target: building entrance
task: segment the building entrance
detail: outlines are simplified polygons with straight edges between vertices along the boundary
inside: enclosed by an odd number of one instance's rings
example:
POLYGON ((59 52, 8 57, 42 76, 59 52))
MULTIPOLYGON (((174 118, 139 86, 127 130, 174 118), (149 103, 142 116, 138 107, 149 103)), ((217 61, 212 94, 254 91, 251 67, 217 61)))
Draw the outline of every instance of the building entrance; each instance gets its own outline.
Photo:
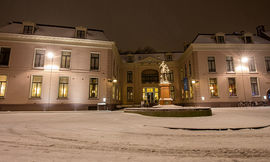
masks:
POLYGON ((154 87, 146 87, 144 88, 143 89, 143 93, 142 97, 145 104, 149 106, 152 106, 158 104, 159 98, 159 89, 154 87))

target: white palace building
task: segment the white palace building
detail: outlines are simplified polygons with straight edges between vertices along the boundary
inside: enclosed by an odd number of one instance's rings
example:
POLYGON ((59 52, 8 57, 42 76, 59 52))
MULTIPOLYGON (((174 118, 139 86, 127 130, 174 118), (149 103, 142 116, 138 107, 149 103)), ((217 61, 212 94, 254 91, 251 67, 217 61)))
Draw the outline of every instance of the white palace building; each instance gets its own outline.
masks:
POLYGON ((160 74, 158 68, 161 61, 165 60, 171 71, 169 75, 171 96, 174 104, 193 106, 236 106, 240 103, 249 102, 259 106, 260 103, 269 104, 270 96, 270 32, 266 31, 262 25, 257 28, 257 34, 247 33, 239 33, 227 34, 223 33, 207 34, 200 34, 189 44, 185 48, 185 52, 168 52, 145 54, 120 54, 114 42, 107 39, 102 30, 90 29, 83 27, 72 27, 38 24, 30 22, 13 22, 0 28, 0 110, 4 111, 9 110, 87 110, 99 108, 113 110, 117 105, 128 106, 140 106, 142 102, 150 106, 158 103, 160 94, 159 79, 160 74))

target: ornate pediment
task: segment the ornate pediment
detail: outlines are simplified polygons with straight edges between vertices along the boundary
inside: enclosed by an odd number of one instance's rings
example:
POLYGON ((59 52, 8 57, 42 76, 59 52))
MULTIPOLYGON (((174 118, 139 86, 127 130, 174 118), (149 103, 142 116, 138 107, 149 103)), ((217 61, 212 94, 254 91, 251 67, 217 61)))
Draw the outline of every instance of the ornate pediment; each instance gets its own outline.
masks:
POLYGON ((147 57, 137 62, 140 64, 143 65, 157 65, 161 63, 161 60, 158 59, 154 57, 148 56, 150 57, 147 57))

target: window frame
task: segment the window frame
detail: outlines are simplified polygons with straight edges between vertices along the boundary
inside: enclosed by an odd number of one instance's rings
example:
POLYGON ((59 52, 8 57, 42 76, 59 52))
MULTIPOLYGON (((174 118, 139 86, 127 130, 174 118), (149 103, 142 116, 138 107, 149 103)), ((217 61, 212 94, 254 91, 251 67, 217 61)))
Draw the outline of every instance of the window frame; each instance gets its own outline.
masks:
POLYGON ((173 61, 173 56, 170 54, 166 54, 165 57, 165 61, 170 62, 168 61, 173 61))
MULTIPOLYGON (((99 52, 90 52, 90 71, 100 71, 100 57, 101 59, 100 54, 99 52), (92 55, 98 55, 98 69, 92 69, 92 55)), ((93 58, 94 58, 94 57, 93 56, 93 58)))
POLYGON ((252 56, 248 57, 248 65, 249 73, 257 73, 257 68, 255 58, 255 56, 252 56), (251 71, 250 68, 251 66, 250 61, 253 60, 255 71, 251 71), (251 60, 251 58, 252 58, 252 59, 251 60))
POLYGON ((216 43, 221 44, 225 44, 225 36, 223 35, 216 35, 216 43), (221 39, 220 40, 220 38, 221 38, 221 39))
POLYGON ((93 99, 99 99, 99 89, 100 91, 99 86, 99 78, 97 77, 89 77, 89 86, 88 95, 88 99, 92 100, 93 99), (97 83, 94 85, 97 85, 97 93, 96 97, 91 97, 90 89, 91 90, 90 88, 91 84, 91 79, 97 79, 97 83))
POLYGON ((251 95, 253 97, 260 97, 260 91, 259 78, 257 77, 250 77, 250 81, 251 95), (256 78, 256 82, 258 93, 257 95, 253 95, 252 84, 251 78, 252 80, 252 78, 256 78))
POLYGON ((69 76, 59 76, 58 81, 58 96, 57 94, 58 98, 59 99, 68 99, 69 94, 69 90, 70 78, 69 76), (68 85, 67 88, 67 96, 65 97, 60 97, 60 90, 59 92, 60 89, 60 78, 68 78, 68 83, 61 83, 62 84, 67 84, 68 85))
POLYGON ((134 96, 133 87, 127 87, 127 101, 129 102, 133 102, 134 100, 134 96), (130 92, 129 89, 131 89, 131 94, 132 92, 131 98, 128 97, 130 97, 129 92, 130 92))
POLYGON ((235 95, 230 95, 230 92, 228 91, 229 97, 238 97, 237 89, 236 78, 237 77, 228 77, 227 80, 228 85, 228 89, 229 91, 230 85, 230 79, 234 79, 235 93, 235 95))
POLYGON ((216 73, 217 69, 216 71, 216 66, 215 61, 216 63, 215 59, 216 61, 215 56, 209 56, 207 57, 207 61, 208 65, 207 63, 208 69, 208 73, 216 73), (212 71, 212 66, 210 70, 210 68, 209 63, 211 63, 211 67, 213 62, 214 64, 214 71, 212 71), (215 58, 212 60, 208 60, 210 59, 208 58, 215 58), (208 61, 212 61, 210 62, 208 61))
POLYGON ((266 56, 264 57, 265 59, 265 64, 266 72, 269 73, 270 73, 270 62, 270 56, 266 56), (269 67, 268 67, 267 66, 267 60, 269 63, 269 67), (266 59, 267 57, 268 59, 269 60, 266 59), (266 68, 269 68, 269 69, 268 69, 266 68))
POLYGON ((86 39, 86 37, 87 31, 85 30, 77 29, 76 32, 76 38, 81 39, 86 39))
POLYGON ((174 81, 174 75, 173 70, 170 70, 167 76, 169 82, 173 83, 174 81))
POLYGON ((235 73, 235 69, 234 60, 233 56, 231 56, 226 56, 226 72, 229 73, 235 73), (230 71, 228 71, 228 65, 229 65, 228 61, 230 61, 231 62, 230 67, 232 64, 232 70, 230 71), (230 60, 228 60, 229 57, 232 59, 230 60))
POLYGON ((45 65, 45 60, 46 56, 45 58, 46 53, 46 49, 42 48, 35 48, 34 52, 33 63, 33 68, 36 69, 44 69, 45 65), (43 62, 43 66, 41 67, 35 67, 36 55, 37 50, 44 50, 44 55, 43 62))
MULTIPOLYGON (((72 57, 72 51, 71 50, 61 50, 61 61, 60 61, 60 70, 70 70, 71 69, 71 57, 72 57), (66 67, 62 67, 62 57, 63 57, 63 52, 69 52, 71 54, 69 55, 69 68, 66 68, 66 67)), ((66 61, 65 61, 66 62, 66 61)), ((66 63, 65 63, 66 64, 66 63)))
MULTIPOLYGON (((1 77, 1 75, 6 76, 6 80, 5 83, 6 83, 5 87, 5 91, 3 96, 0 96, 0 99, 5 99, 7 91, 8 83, 8 75, 6 74, 0 74, 1 77)), ((4 82, 5 81, 0 81, 0 92, 1 90, 2 85, 1 87, 2 83, 2 82, 4 82)))
POLYGON ((208 80, 208 89, 210 90, 208 90, 210 94, 210 97, 213 98, 218 98, 219 97, 219 93, 218 82, 218 78, 216 77, 212 77, 211 79, 211 76, 208 80), (210 88, 211 83, 210 80, 212 79, 216 79, 216 85, 217 95, 215 96, 213 96, 210 88))
POLYGON ((127 83, 133 83, 133 71, 127 71, 127 83))
POLYGON ((31 75, 31 79, 30 92, 30 96, 28 96, 32 99, 41 99, 42 97, 42 93, 43 93, 42 89, 43 85, 43 76, 41 75, 31 75), (40 96, 39 97, 35 96, 32 96, 33 81, 33 80, 35 76, 38 77, 42 77, 41 80, 42 80, 41 83, 41 89, 40 96))
POLYGON ((34 34, 34 25, 23 25, 23 34, 26 34, 26 35, 33 35, 34 34), (33 29, 29 30, 30 27, 33 29), (27 29, 26 31, 25 29, 27 29), (27 27, 27 28, 26 28, 27 27))
POLYGON ((11 50, 12 52, 11 47, 5 46, 0 46, 0 56, 1 54, 2 48, 9 48, 10 50, 9 54, 8 58, 9 56, 8 60, 7 65, 1 65, 0 63, 0 68, 4 67, 2 68, 6 67, 9 67, 10 65, 11 58, 10 60, 11 56, 11 50))

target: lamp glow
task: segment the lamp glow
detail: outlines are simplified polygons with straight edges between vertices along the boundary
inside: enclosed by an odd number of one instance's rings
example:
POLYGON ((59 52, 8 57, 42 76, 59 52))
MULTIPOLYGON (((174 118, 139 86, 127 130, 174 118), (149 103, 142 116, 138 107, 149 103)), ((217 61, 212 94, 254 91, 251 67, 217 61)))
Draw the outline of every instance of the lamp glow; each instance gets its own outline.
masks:
POLYGON ((204 102, 205 98, 205 97, 201 97, 201 98, 204 102))
POLYGON ((48 52, 47 57, 51 59, 55 56, 54 55, 52 52, 48 52))
POLYGON ((248 62, 248 58, 246 57, 242 57, 241 60, 242 63, 247 63, 248 62))
POLYGON ((106 102, 106 98, 103 98, 103 102, 106 102))
POLYGON ((192 84, 195 84, 197 82, 194 80, 192 80, 192 84))
POLYGON ((267 96, 263 96, 263 97, 266 101, 267 97, 267 96))
POLYGON ((114 78, 113 83, 117 83, 117 80, 115 79, 114 78))

